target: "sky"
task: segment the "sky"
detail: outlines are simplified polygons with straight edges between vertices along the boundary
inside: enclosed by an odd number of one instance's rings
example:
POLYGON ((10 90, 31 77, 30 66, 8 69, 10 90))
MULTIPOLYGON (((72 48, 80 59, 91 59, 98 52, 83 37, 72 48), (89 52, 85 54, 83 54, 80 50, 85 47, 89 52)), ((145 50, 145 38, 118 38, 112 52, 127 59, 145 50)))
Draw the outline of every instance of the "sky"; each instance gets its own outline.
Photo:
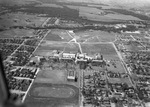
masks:
MULTIPOLYGON (((65 1, 63 2, 67 1, 72 2, 70 1, 77 2, 86 2, 89 3, 87 2, 92 3, 100 3, 111 4, 116 5, 131 6, 150 6, 150 0, 56 0, 59 1, 65 1)), ((16 1, 20 2, 25 1, 34 1, 32 0, 0 0, 0 3, 4 2, 7 3, 5 2, 10 3, 13 1, 13 2, 16 1)))
POLYGON ((150 7, 150 0, 60 0, 63 1, 69 1, 80 2, 84 2, 97 3, 102 3, 111 4, 115 5, 115 4, 119 5, 123 5, 136 6, 146 6, 144 5, 148 6, 149 5, 150 7))
MULTIPOLYGON (((91 2, 100 3, 102 2, 109 3, 113 2, 116 3, 114 2, 119 3, 150 3, 150 0, 67 0, 70 1, 78 1, 91 2)), ((64 1, 65 1, 66 0, 64 0, 64 1)))

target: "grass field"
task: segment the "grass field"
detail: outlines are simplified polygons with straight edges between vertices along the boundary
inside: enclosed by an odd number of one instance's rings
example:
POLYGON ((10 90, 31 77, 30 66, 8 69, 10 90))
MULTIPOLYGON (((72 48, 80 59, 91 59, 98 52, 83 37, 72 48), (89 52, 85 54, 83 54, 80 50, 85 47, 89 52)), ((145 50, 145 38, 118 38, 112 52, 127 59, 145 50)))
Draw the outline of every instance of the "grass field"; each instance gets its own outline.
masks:
POLYGON ((45 40, 54 41, 59 41, 60 43, 60 41, 64 42, 68 42, 72 39, 65 30, 61 30, 55 29, 56 30, 52 30, 46 37, 45 40))
POLYGON ((63 40, 59 35, 53 34, 51 32, 46 36, 45 40, 54 41, 62 41, 63 40))
POLYGON ((52 63, 48 61, 44 63, 35 80, 29 92, 25 101, 28 105, 28 106, 35 107, 72 107, 79 107, 79 91, 78 86, 79 88, 79 83, 77 82, 71 82, 67 80, 67 70, 62 66, 65 66, 66 65, 62 62, 52 63))
MULTIPOLYGON (((94 7, 80 6, 67 5, 67 7, 71 8, 72 9, 78 9, 79 11, 80 12, 84 12, 94 14, 99 14, 101 12, 105 12, 102 10, 98 9, 94 7)), ((80 14, 81 13, 79 13, 79 14, 80 14)))
MULTIPOLYGON (((106 10, 104 11, 104 10, 88 6, 84 7, 86 6, 77 6, 67 5, 67 7, 70 7, 68 8, 79 10, 79 16, 89 20, 100 21, 107 21, 107 22, 123 20, 140 20, 140 19, 131 15, 128 15, 116 13, 115 12, 109 13, 109 11, 108 11, 107 15, 105 12, 107 12, 106 10)), ((102 8, 107 8, 110 6, 106 7, 106 6, 102 8)))
POLYGON ((61 70, 54 70, 47 69, 43 70, 40 72, 39 73, 36 80, 34 81, 37 83, 56 83, 54 84, 58 83, 56 84, 61 84, 66 82, 66 71, 64 70, 65 71, 61 70))
POLYGON ((0 15, 1 20, 0 21, 1 25, 0 23, 0 28, 5 28, 13 26, 35 26, 33 25, 37 26, 41 26, 41 25, 46 19, 46 17, 38 17, 35 13, 35 15, 23 13, 21 12, 17 12, 19 13, 13 13, 5 14, 1 16, 0 15))
MULTIPOLYGON (((79 75, 80 69, 75 64, 75 69, 77 78, 77 82, 71 82, 67 80, 67 75, 68 73, 66 69, 66 65, 72 67, 72 65, 70 62, 68 65, 60 62, 50 62, 46 61, 43 65, 37 75, 37 77, 28 93, 25 103, 27 103, 29 107, 79 107, 79 89, 80 91, 79 75)), ((86 19, 98 21, 106 21, 131 20, 140 20, 137 18, 129 15, 117 14, 115 12, 111 14, 105 14, 105 11, 97 8, 92 7, 74 6, 68 6, 69 8, 54 4, 48 4, 43 4, 34 6, 30 6, 25 8, 18 8, 23 12, 34 13, 32 14, 22 13, 18 11, 3 15, 0 16, 0 24, 1 22, 0 28, 9 28, 15 26, 24 26, 22 27, 31 26, 38 27, 42 25, 42 23, 48 18, 44 17, 39 17, 42 12, 42 14, 54 17, 61 17, 65 19, 77 20, 82 17, 86 19)), ((92 31, 76 32, 76 35, 71 35, 77 39, 77 42, 82 42, 81 46, 83 53, 87 53, 89 56, 93 56, 94 54, 99 53, 103 55, 105 60, 110 60, 115 61, 116 65, 116 69, 111 63, 108 69, 109 71, 125 73, 125 71, 113 46, 110 42, 114 42, 116 33, 111 33, 99 31, 95 31, 91 30, 92 31)), ((38 48, 34 54, 42 56, 50 56, 54 50, 63 51, 67 53, 75 53, 79 52, 79 45, 68 41, 72 39, 65 30, 54 29, 46 36, 44 40, 38 48)), ((22 29, 16 28, 18 29, 8 29, 10 30, 0 32, 0 38, 5 38, 25 36, 34 36, 34 30, 28 29, 22 29)), ((124 79, 109 79, 109 81, 118 82, 125 82, 129 83, 129 79, 124 79)), ((99 67, 92 67, 96 70, 99 71, 99 67)), ((51 0, 43 0, 49 2, 51 0)))
POLYGON ((47 107, 78 107, 78 96, 79 92, 78 88, 75 87, 71 85, 50 84, 42 83, 43 84, 39 83, 34 83, 29 93, 28 94, 27 99, 24 101, 26 102, 28 106, 35 107, 44 107, 42 106, 47 107), (60 91, 56 92, 58 91, 57 90, 62 90, 60 91), (43 96, 38 96, 38 95, 42 95, 43 96), (54 89, 55 87, 56 89, 55 91, 54 89), (43 94, 46 93, 48 94, 43 94))
POLYGON ((24 37, 29 36, 36 36, 33 34, 34 30, 30 29, 31 30, 27 29, 29 30, 23 29, 8 29, 10 30, 1 31, 0 34, 0 38, 9 38, 18 37, 22 37, 26 36, 24 37))
POLYGON ((0 38, 10 38, 15 37, 30 36, 35 36, 35 34, 33 34, 34 30, 32 29, 24 29, 20 27, 32 26, 36 26, 37 27, 42 25, 42 23, 47 19, 44 17, 39 17, 38 15, 34 14, 35 15, 31 14, 28 14, 20 12, 15 12, 17 13, 12 12, 11 13, 7 13, 3 15, 0 16, 0 29, 7 29, 9 30, 1 31, 0 34, 0 38), (21 28, 12 28, 15 27, 18 26, 21 28))
MULTIPOLYGON (((115 73, 126 73, 126 71, 121 62, 119 58, 117 59, 119 60, 110 60, 113 61, 115 63, 116 67, 116 68, 111 64, 113 63, 109 63, 109 67, 108 65, 107 70, 115 73)), ((130 86, 132 86, 131 82, 130 82, 128 77, 124 78, 109 78, 109 82, 112 83, 126 83, 130 86)), ((113 57, 112 56, 112 58, 113 58, 113 57)))
POLYGON ((118 35, 116 33, 112 33, 111 31, 111 33, 102 31, 93 31, 95 30, 91 31, 87 30, 86 31, 78 32, 74 33, 76 34, 78 38, 77 37, 77 41, 82 42, 83 40, 83 42, 87 40, 87 42, 111 42, 115 40, 115 35, 118 35))
POLYGON ((117 60, 113 60, 111 61, 115 62, 116 68, 110 63, 110 67, 109 65, 108 70, 110 70, 116 72, 125 73, 125 70, 122 64, 121 65, 121 61, 119 59, 117 60))
POLYGON ((90 55, 95 55, 93 54, 99 53, 103 55, 117 55, 117 54, 113 46, 111 45, 113 44, 109 44, 105 43, 106 44, 81 44, 82 49, 84 53, 86 53, 90 55))
POLYGON ((53 7, 60 8, 64 8, 62 6, 55 4, 51 4, 43 3, 35 6, 38 7, 53 7))
POLYGON ((94 36, 94 37, 89 38, 84 41, 84 43, 89 43, 87 42, 91 43, 89 42, 95 43, 96 42, 100 42, 98 36, 94 36))
POLYGON ((127 50, 130 51, 137 52, 144 49, 143 48, 141 45, 135 45, 131 44, 133 45, 124 45, 127 50))
POLYGON ((77 53, 79 50, 79 46, 77 44, 73 43, 68 43, 70 44, 66 44, 65 49, 65 51, 63 52, 70 53, 77 53))
POLYGON ((54 42, 49 41, 45 41, 45 43, 43 42, 36 51, 35 54, 36 55, 49 56, 51 52, 52 54, 53 50, 63 51, 66 52, 77 53, 79 50, 79 48, 77 44, 71 43, 67 44, 69 43, 54 42))
POLYGON ((128 78, 112 78, 108 80, 110 81, 108 82, 113 83, 126 83, 130 86, 132 86, 132 85, 128 78))
POLYGON ((139 21, 141 20, 137 18, 129 15, 117 14, 108 14, 103 16, 95 14, 88 13, 82 12, 80 13, 80 17, 82 17, 89 20, 98 21, 105 21, 103 22, 107 21, 105 22, 110 22, 114 21, 117 22, 125 20, 135 20, 139 21))
MULTIPOLYGON (((87 54, 92 56, 93 55, 97 53, 99 53, 103 55, 105 60, 106 60, 107 64, 109 64, 109 66, 107 66, 107 70, 115 73, 126 73, 126 71, 123 66, 120 59, 119 58, 112 44, 106 44, 108 43, 100 44, 93 44, 83 43, 85 44, 81 44, 81 45, 83 52, 87 53, 87 54), (112 64, 115 63, 115 66, 112 64)), ((110 78, 107 80, 111 83, 127 83, 130 87, 131 85, 131 81, 130 83, 129 78, 125 77, 127 78, 110 78)), ((93 72, 88 71, 90 72, 86 72, 85 75, 88 75, 93 72)), ((94 70, 99 71, 103 71, 99 69, 99 70, 94 68, 93 66, 94 70)))
POLYGON ((48 41, 44 41, 38 48, 35 53, 35 55, 47 56, 51 55, 49 54, 53 52, 53 50, 63 51, 64 49, 64 44, 66 43, 55 43, 48 41))
POLYGON ((74 90, 68 87, 60 86, 47 87, 43 87, 39 86, 40 87, 37 87, 33 90, 32 95, 36 97, 44 97, 48 98, 49 97, 62 98, 66 98, 73 97, 75 94, 74 90))

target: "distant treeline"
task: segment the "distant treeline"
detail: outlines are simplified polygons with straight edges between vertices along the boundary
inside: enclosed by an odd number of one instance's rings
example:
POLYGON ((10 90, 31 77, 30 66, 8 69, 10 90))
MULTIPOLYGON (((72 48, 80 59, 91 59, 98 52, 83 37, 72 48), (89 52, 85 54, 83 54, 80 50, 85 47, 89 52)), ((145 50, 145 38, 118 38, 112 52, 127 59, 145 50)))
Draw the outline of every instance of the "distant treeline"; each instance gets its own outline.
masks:
POLYGON ((150 17, 149 17, 145 15, 140 14, 130 11, 123 9, 104 9, 107 10, 112 11, 118 13, 126 15, 130 15, 138 18, 142 20, 150 20, 150 17))
POLYGON ((0 27, 0 32, 3 31, 5 31, 5 29, 1 29, 0 27))
POLYGON ((95 5, 106 6, 110 6, 106 4, 98 3, 98 4, 93 2, 93 3, 79 2, 64 2, 64 0, 62 0, 62 3, 61 0, 37 0, 40 1, 43 3, 51 3, 61 5, 65 5, 63 4, 68 5, 81 6, 95 5))
POLYGON ((117 24, 122 23, 122 21, 118 22, 114 21, 110 22, 94 21, 86 19, 84 19, 81 17, 79 17, 79 11, 75 9, 71 9, 65 6, 62 7, 64 8, 52 7, 36 7, 35 4, 30 4, 32 5, 18 6, 10 6, 6 8, 10 8, 8 9, 12 11, 10 12, 23 12, 31 14, 45 14, 47 18, 48 17, 57 17, 67 20, 72 20, 82 24, 82 23, 89 24, 94 24, 92 23, 99 24, 117 24))
POLYGON ((97 27, 93 26, 88 26, 80 28, 78 28, 74 29, 74 32, 76 32, 88 30, 92 29, 93 30, 99 30, 108 32, 121 33, 121 31, 125 32, 126 31, 135 31, 138 29, 134 26, 129 26, 131 25, 127 26, 127 28, 121 28, 117 29, 113 27, 109 27, 101 26, 97 27))
POLYGON ((45 27, 46 28, 38 27, 28 27, 28 28, 32 29, 36 29, 34 30, 39 29, 58 29, 73 30, 75 32, 83 31, 88 30, 100 30, 104 31, 117 33, 121 33, 121 31, 125 32, 126 31, 135 31, 138 29, 134 26, 129 25, 129 26, 126 27, 128 28, 123 28, 117 29, 113 27, 98 26, 91 26, 77 27, 70 27, 72 28, 68 27, 55 26, 45 27))

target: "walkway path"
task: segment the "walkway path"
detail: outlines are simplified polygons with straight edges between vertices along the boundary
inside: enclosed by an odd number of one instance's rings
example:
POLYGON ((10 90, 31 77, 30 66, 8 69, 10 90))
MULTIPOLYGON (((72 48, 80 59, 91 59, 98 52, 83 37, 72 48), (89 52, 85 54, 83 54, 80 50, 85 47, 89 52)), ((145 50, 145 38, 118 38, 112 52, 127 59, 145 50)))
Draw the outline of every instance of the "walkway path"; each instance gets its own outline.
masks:
POLYGON ((77 42, 76 38, 71 35, 68 31, 66 31, 71 38, 74 38, 67 43, 73 42, 77 44, 78 44, 79 48, 81 53, 83 53, 81 46, 79 42, 77 42))

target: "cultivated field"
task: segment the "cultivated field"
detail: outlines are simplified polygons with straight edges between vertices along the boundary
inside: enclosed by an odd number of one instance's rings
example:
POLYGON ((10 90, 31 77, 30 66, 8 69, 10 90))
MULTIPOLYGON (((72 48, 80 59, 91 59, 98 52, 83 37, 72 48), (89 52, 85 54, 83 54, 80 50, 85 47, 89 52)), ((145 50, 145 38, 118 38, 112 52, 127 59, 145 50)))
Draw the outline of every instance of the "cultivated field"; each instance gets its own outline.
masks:
POLYGON ((21 12, 17 12, 19 13, 13 13, 5 14, 1 16, 0 15, 1 20, 0 21, 1 25, 0 23, 0 28, 6 28, 14 26, 41 26, 42 24, 46 19, 46 16, 45 18, 43 17, 39 17, 35 14, 36 15, 23 13, 21 12))
POLYGON ((5 29, 5 30, 0 32, 0 38, 9 38, 16 37, 31 36, 35 36, 34 31, 33 29, 25 29, 24 27, 28 26, 33 27, 37 27, 42 25, 43 23, 47 18, 45 17, 39 17, 38 15, 34 14, 35 15, 31 14, 28 14, 19 12, 15 13, 11 12, 13 13, 8 13, 10 14, 6 13, 6 14, 0 16, 0 29, 3 29, 1 30, 5 29))
POLYGON ((0 38, 7 38, 20 37, 32 36, 36 36, 33 32, 35 31, 31 29, 30 30, 28 29, 29 30, 25 29, 21 29, 17 28, 19 29, 11 29, 3 31, 0 32, 0 38))
MULTIPOLYGON (((67 7, 70 7, 68 8, 79 10, 79 16, 86 19, 90 20, 99 21, 108 21, 106 22, 114 21, 129 20, 141 20, 138 18, 130 15, 126 15, 113 12, 110 13, 110 11, 100 9, 88 6, 84 7, 86 6, 77 6, 67 5, 67 7)), ((106 7, 107 6, 103 7, 106 8, 106 7)))

